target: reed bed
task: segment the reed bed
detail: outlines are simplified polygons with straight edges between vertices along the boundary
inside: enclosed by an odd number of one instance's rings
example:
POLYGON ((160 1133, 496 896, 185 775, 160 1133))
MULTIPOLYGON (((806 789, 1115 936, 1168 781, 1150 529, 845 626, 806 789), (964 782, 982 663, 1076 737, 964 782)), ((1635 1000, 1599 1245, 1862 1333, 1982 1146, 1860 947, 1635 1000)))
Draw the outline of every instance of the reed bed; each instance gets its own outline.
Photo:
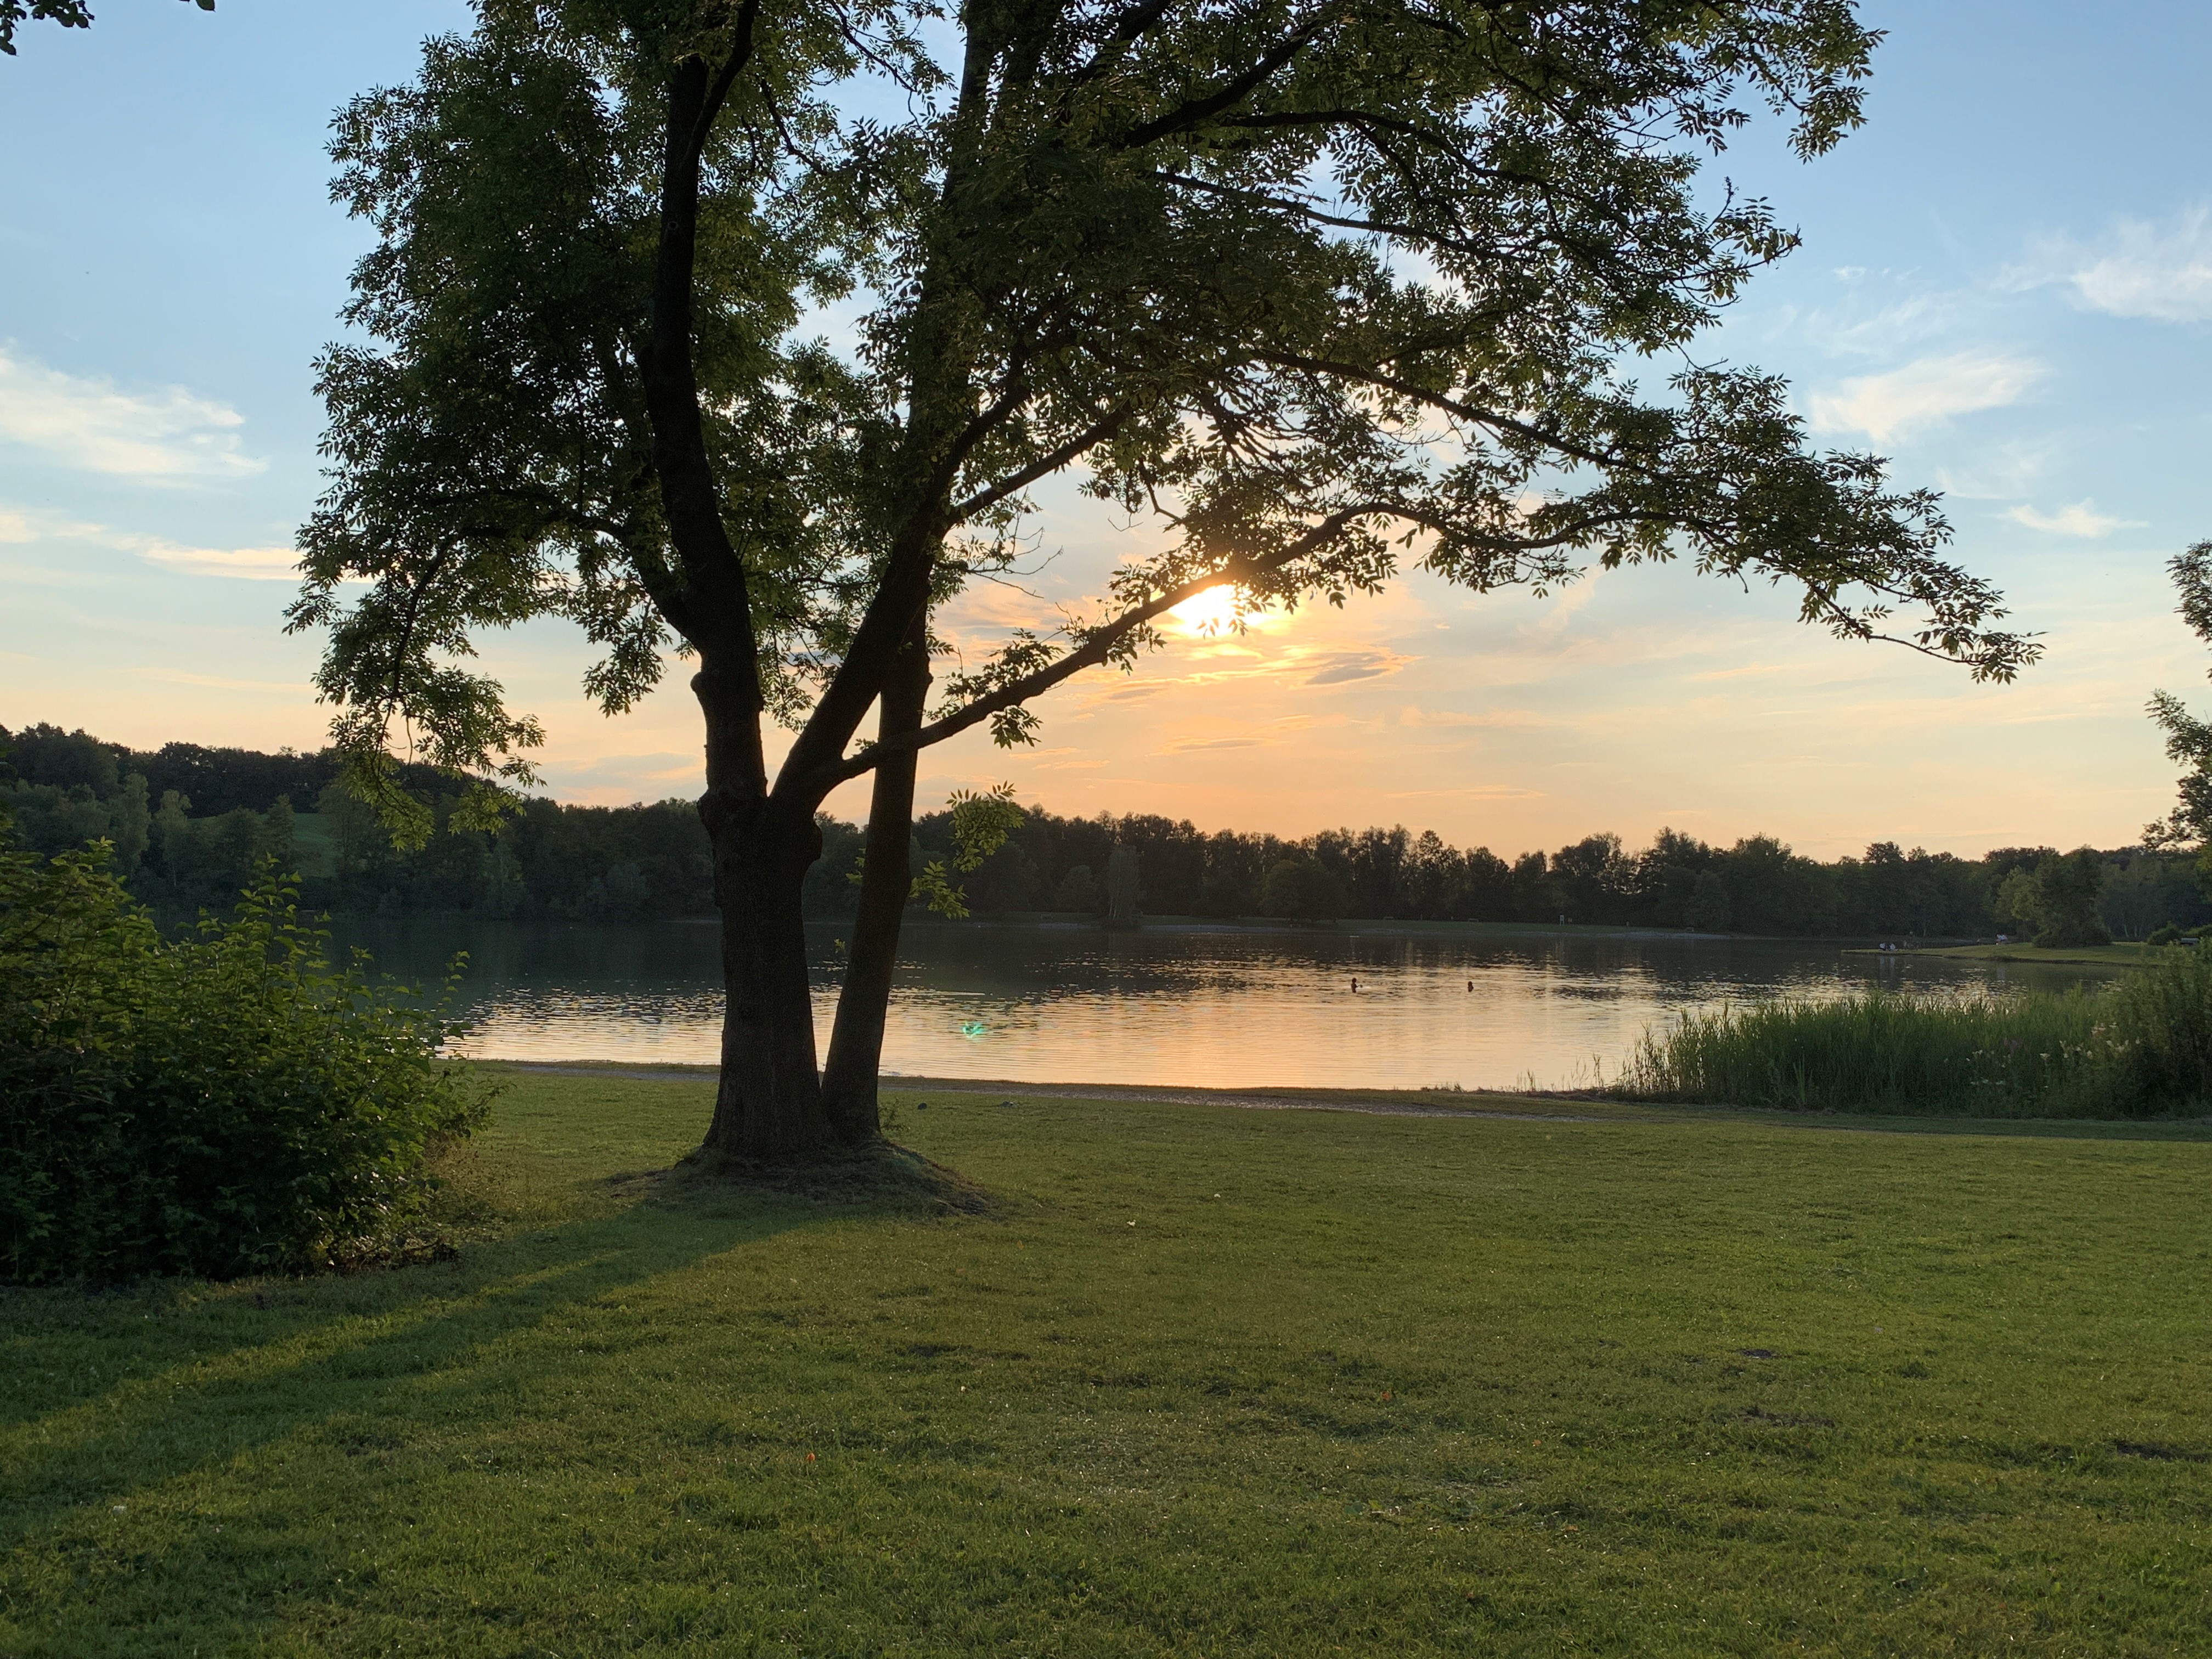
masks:
POLYGON ((2029 994, 1967 1000, 1877 991, 1826 1003, 1772 1000, 1686 1016, 1645 1034, 1612 1092, 1627 1098, 1792 1109, 1996 1117, 2135 1118, 2203 1115, 2212 1103, 2212 957, 2176 949, 2170 957, 2098 993, 2029 994))

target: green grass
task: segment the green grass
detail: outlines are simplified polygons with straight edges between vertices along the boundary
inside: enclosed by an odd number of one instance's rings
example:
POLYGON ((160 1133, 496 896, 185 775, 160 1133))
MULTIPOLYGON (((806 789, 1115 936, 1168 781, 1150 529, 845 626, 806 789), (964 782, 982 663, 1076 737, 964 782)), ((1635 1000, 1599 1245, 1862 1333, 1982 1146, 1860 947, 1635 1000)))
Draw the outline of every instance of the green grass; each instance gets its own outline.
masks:
POLYGON ((0 1299, 0 1655, 1551 1655, 2201 1654, 2212 1641, 2212 1144, 2197 1127, 1939 1126, 1945 1133, 1863 1133, 1723 1115, 1467 1097, 1468 1106, 1549 1118, 1418 1118, 932 1094, 900 1136, 994 1194, 988 1215, 670 1182, 650 1176, 696 1139, 711 1097, 689 1079, 523 1075, 455 1171, 461 1254, 447 1263, 304 1282, 168 1283, 112 1293, 20 1292, 0 1299))

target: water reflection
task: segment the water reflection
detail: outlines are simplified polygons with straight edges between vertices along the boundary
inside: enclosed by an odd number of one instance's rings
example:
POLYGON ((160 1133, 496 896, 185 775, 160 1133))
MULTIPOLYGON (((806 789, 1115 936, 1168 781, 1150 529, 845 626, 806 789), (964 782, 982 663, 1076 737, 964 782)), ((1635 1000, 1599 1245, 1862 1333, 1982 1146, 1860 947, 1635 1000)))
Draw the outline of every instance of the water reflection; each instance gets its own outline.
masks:
MULTIPOLYGON (((1779 994, 1820 999, 1878 984, 1977 996, 2027 984, 2053 989, 2100 976, 2094 969, 1848 957, 1834 945, 1626 939, 1413 936, 1152 930, 1114 935, 1082 928, 937 927, 910 929, 894 994, 884 1061, 887 1070, 933 1076, 1194 1085, 1560 1086, 1616 1069, 1646 1026, 1678 1011, 1779 994)), ((716 930, 711 924, 546 927, 413 920, 346 927, 339 943, 370 949, 382 969, 411 979, 434 979, 456 950, 471 953, 459 1000, 477 1026, 464 1051, 491 1058, 711 1062, 717 1052, 720 1018, 716 930)), ((817 1027, 826 1042, 840 960, 827 931, 813 942, 817 1027)))

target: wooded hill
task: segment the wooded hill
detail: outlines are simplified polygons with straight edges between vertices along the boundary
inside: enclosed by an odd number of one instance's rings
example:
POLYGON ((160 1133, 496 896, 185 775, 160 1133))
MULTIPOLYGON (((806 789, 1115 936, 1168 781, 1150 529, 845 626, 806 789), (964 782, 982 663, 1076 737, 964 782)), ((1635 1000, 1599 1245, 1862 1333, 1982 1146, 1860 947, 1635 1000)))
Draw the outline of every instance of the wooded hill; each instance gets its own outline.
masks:
MULTIPOLYGON (((1152 915, 1579 923, 1794 936, 1964 937, 2033 929, 2020 875, 2042 866, 2053 848, 2005 848, 1974 860, 1877 842, 1859 857, 1818 862, 1764 835, 1719 848, 1668 830, 1640 851, 1607 833, 1510 859, 1401 827, 1328 830, 1304 839, 1218 830, 1147 813, 1072 818, 1032 810, 981 868, 960 878, 969 909, 978 915, 1103 913, 1107 866, 1118 848, 1135 854, 1141 909, 1152 915)), ((712 913, 708 838, 689 800, 605 809, 532 799, 497 836, 444 829, 457 793, 429 769, 409 769, 403 781, 437 816, 441 830, 416 854, 396 853, 367 811, 337 786, 334 757, 175 744, 143 752, 46 724, 1 733, 0 795, 23 842, 48 853, 104 836, 134 891, 172 921, 228 904, 258 857, 272 856, 301 873, 304 901, 334 914, 474 914, 490 917, 628 922, 712 913)), ((2115 936, 2139 939, 2168 921, 2190 927, 2212 920, 2191 858, 2133 848, 2104 853, 2096 912, 2115 936)), ((857 826, 824 816, 824 854, 808 878, 809 915, 828 922, 849 915, 862 836, 857 826)), ((938 811, 916 823, 917 860, 951 860, 950 815, 938 811)))

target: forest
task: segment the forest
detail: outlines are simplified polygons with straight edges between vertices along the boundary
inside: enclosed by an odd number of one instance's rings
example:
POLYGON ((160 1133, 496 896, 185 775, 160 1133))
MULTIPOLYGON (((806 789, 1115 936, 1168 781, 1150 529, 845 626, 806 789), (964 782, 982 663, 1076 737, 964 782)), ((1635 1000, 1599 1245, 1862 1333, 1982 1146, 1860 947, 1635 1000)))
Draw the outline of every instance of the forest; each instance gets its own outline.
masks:
MULTIPOLYGON (((1338 919, 1601 925, 1797 937, 1961 938, 2035 931, 2062 884, 2117 938, 2141 939, 2168 922, 2188 929, 2212 920, 2193 857, 2135 848, 2063 859, 2050 847, 1998 848, 1975 860, 1882 842, 1831 863, 1802 857, 1773 837, 1754 834, 1723 848, 1666 829, 1640 850, 1610 832, 1509 857, 1402 827, 1330 830, 1297 841, 1138 813, 1073 818, 1032 808, 1021 813, 998 848, 955 880, 972 915, 1105 916, 1110 869, 1118 855, 1133 867, 1136 908, 1151 917, 1338 919)), ((396 851, 372 812, 339 784, 337 757, 173 744, 145 752, 45 723, 0 732, 0 799, 23 842, 48 854, 104 837, 129 888, 172 926, 228 906, 264 857, 300 875, 303 903, 334 915, 469 913, 491 919, 632 922, 713 913, 708 838, 688 799, 609 808, 529 799, 496 835, 446 827, 457 802, 451 783, 427 767, 404 769, 400 781, 433 811, 440 828, 417 852, 396 851)), ((807 877, 808 915, 834 924, 852 914, 862 840, 859 826, 823 816, 823 855, 807 877)), ((949 810, 916 819, 915 862, 954 867, 958 853, 949 810)))

